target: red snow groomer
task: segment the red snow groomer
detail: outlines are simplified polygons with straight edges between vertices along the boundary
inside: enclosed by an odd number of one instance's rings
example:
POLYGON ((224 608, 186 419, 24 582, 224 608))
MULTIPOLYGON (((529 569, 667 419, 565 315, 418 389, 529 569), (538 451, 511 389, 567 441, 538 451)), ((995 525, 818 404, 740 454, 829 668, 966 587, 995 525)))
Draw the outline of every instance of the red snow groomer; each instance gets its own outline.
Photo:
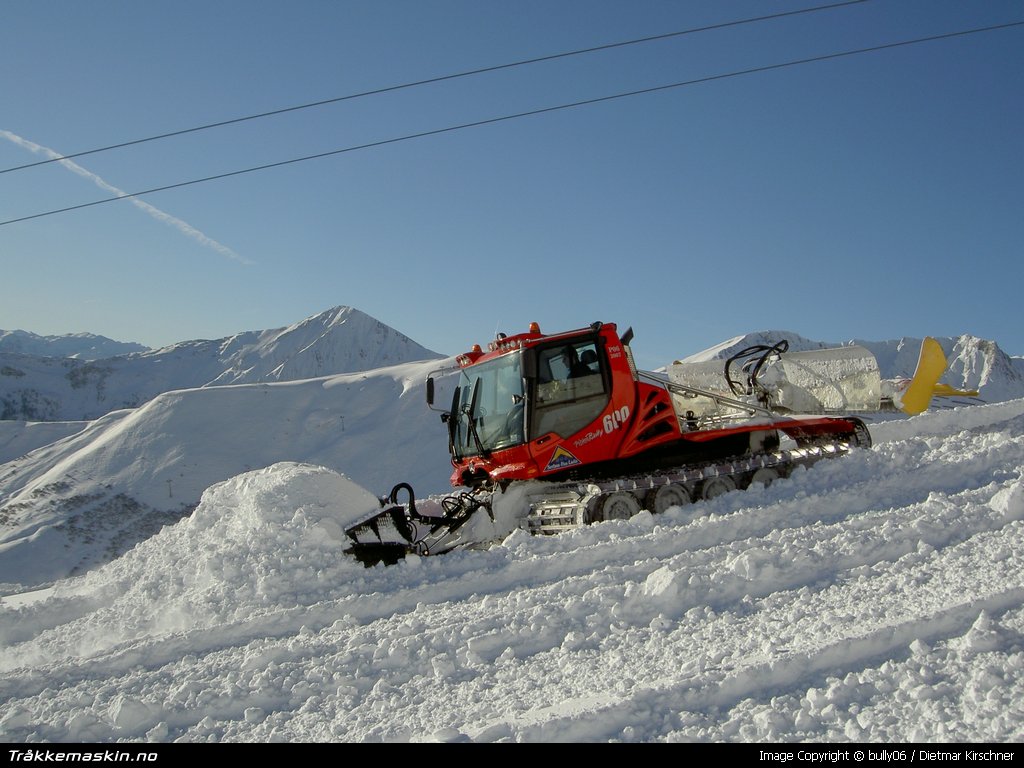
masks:
MULTIPOLYGON (((788 343, 750 346, 725 360, 672 364, 664 375, 637 371, 630 348, 632 329, 619 336, 615 324, 597 322, 585 328, 545 336, 534 323, 525 334, 500 335, 483 350, 479 345, 456 358, 458 377, 442 419, 447 425, 453 484, 464 491, 419 508, 407 483, 394 487, 381 512, 347 530, 355 554, 366 562, 393 561, 408 553, 431 554, 487 543, 521 526, 534 533, 554 533, 593 522, 629 518, 643 509, 656 513, 757 483, 767 485, 798 467, 872 445, 868 428, 854 413, 889 409, 924 410, 947 363, 936 341, 927 339, 916 374, 902 389, 885 392, 874 357, 866 349, 855 347, 788 353, 788 343), (500 498, 529 481, 511 509, 499 506, 500 498), (408 493, 407 503, 397 500, 402 489, 408 493)), ((427 403, 435 409, 435 375, 427 379, 427 403)))

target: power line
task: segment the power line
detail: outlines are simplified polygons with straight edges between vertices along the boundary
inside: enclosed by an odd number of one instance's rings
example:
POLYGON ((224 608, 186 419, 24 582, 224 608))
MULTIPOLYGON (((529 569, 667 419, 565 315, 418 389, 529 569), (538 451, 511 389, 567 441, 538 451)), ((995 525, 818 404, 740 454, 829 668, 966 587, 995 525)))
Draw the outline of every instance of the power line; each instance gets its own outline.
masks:
POLYGON ((870 0, 846 0, 841 2, 804 9, 749 18, 612 43, 491 66, 355 93, 216 122, 105 146, 7 168, 0 170, 0 174, 22 170, 60 161, 206 130, 370 96, 383 94, 513 68, 629 46, 653 42, 682 36, 843 7, 863 3, 870 0))
POLYGON ((575 108, 694 85, 862 54, 1015 27, 1024 26, 1024 20, 919 38, 767 65, 699 78, 567 103, 430 130, 261 165, 97 200, 0 222, 1 226, 90 207, 123 199, 136 197, 284 166, 441 134, 575 108))

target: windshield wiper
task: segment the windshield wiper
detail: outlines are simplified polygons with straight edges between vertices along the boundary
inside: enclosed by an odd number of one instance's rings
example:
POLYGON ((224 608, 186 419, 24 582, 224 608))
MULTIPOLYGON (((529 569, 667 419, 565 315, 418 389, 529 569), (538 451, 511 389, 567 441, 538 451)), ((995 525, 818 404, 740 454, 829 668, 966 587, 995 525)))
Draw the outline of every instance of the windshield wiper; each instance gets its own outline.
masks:
POLYGON ((459 403, 461 392, 461 387, 456 386, 454 391, 450 411, 446 413, 441 413, 441 420, 446 424, 448 431, 449 454, 456 459, 461 458, 461 454, 458 449, 456 434, 458 423, 459 403))
POLYGON ((484 447, 476 426, 476 421, 475 416, 479 398, 481 379, 477 378, 474 384, 470 402, 468 410, 466 414, 468 418, 468 435, 472 437, 480 455, 484 458, 490 458, 490 451, 484 447))

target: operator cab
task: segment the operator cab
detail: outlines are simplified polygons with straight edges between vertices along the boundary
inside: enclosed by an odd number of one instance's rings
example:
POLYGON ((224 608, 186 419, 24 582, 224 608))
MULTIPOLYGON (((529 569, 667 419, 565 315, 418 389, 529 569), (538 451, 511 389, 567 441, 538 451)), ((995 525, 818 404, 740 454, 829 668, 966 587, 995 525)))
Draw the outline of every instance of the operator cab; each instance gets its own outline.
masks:
MULTIPOLYGON (((575 434, 596 420, 608 404, 611 394, 611 377, 599 324, 579 331, 544 338, 535 327, 528 333, 513 337, 499 337, 487 354, 478 348, 459 357, 460 377, 452 399, 451 411, 441 416, 448 423, 450 448, 453 461, 476 456, 487 458, 494 452, 516 447, 551 433, 563 438, 575 434)), ((428 401, 433 401, 433 381, 428 381, 428 401)))

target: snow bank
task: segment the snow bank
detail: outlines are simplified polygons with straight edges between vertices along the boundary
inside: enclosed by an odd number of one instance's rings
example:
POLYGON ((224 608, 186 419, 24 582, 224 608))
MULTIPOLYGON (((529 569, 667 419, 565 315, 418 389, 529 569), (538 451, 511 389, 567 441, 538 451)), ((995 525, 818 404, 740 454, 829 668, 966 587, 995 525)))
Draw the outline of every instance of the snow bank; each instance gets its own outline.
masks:
POLYGON ((0 611, 0 642, 16 644, 0 656, 0 669, 8 669, 34 657, 93 656, 114 646, 141 637, 157 637, 230 622, 325 599, 360 572, 360 566, 342 553, 349 543, 343 528, 380 507, 376 497, 335 472, 309 465, 286 463, 247 473, 210 487, 192 516, 168 527, 122 557, 82 577, 63 582, 39 605, 0 611), (86 618, 49 629, 56 621, 66 621, 68 614, 80 613, 86 618), (20 647, 35 634, 32 652, 20 647))

